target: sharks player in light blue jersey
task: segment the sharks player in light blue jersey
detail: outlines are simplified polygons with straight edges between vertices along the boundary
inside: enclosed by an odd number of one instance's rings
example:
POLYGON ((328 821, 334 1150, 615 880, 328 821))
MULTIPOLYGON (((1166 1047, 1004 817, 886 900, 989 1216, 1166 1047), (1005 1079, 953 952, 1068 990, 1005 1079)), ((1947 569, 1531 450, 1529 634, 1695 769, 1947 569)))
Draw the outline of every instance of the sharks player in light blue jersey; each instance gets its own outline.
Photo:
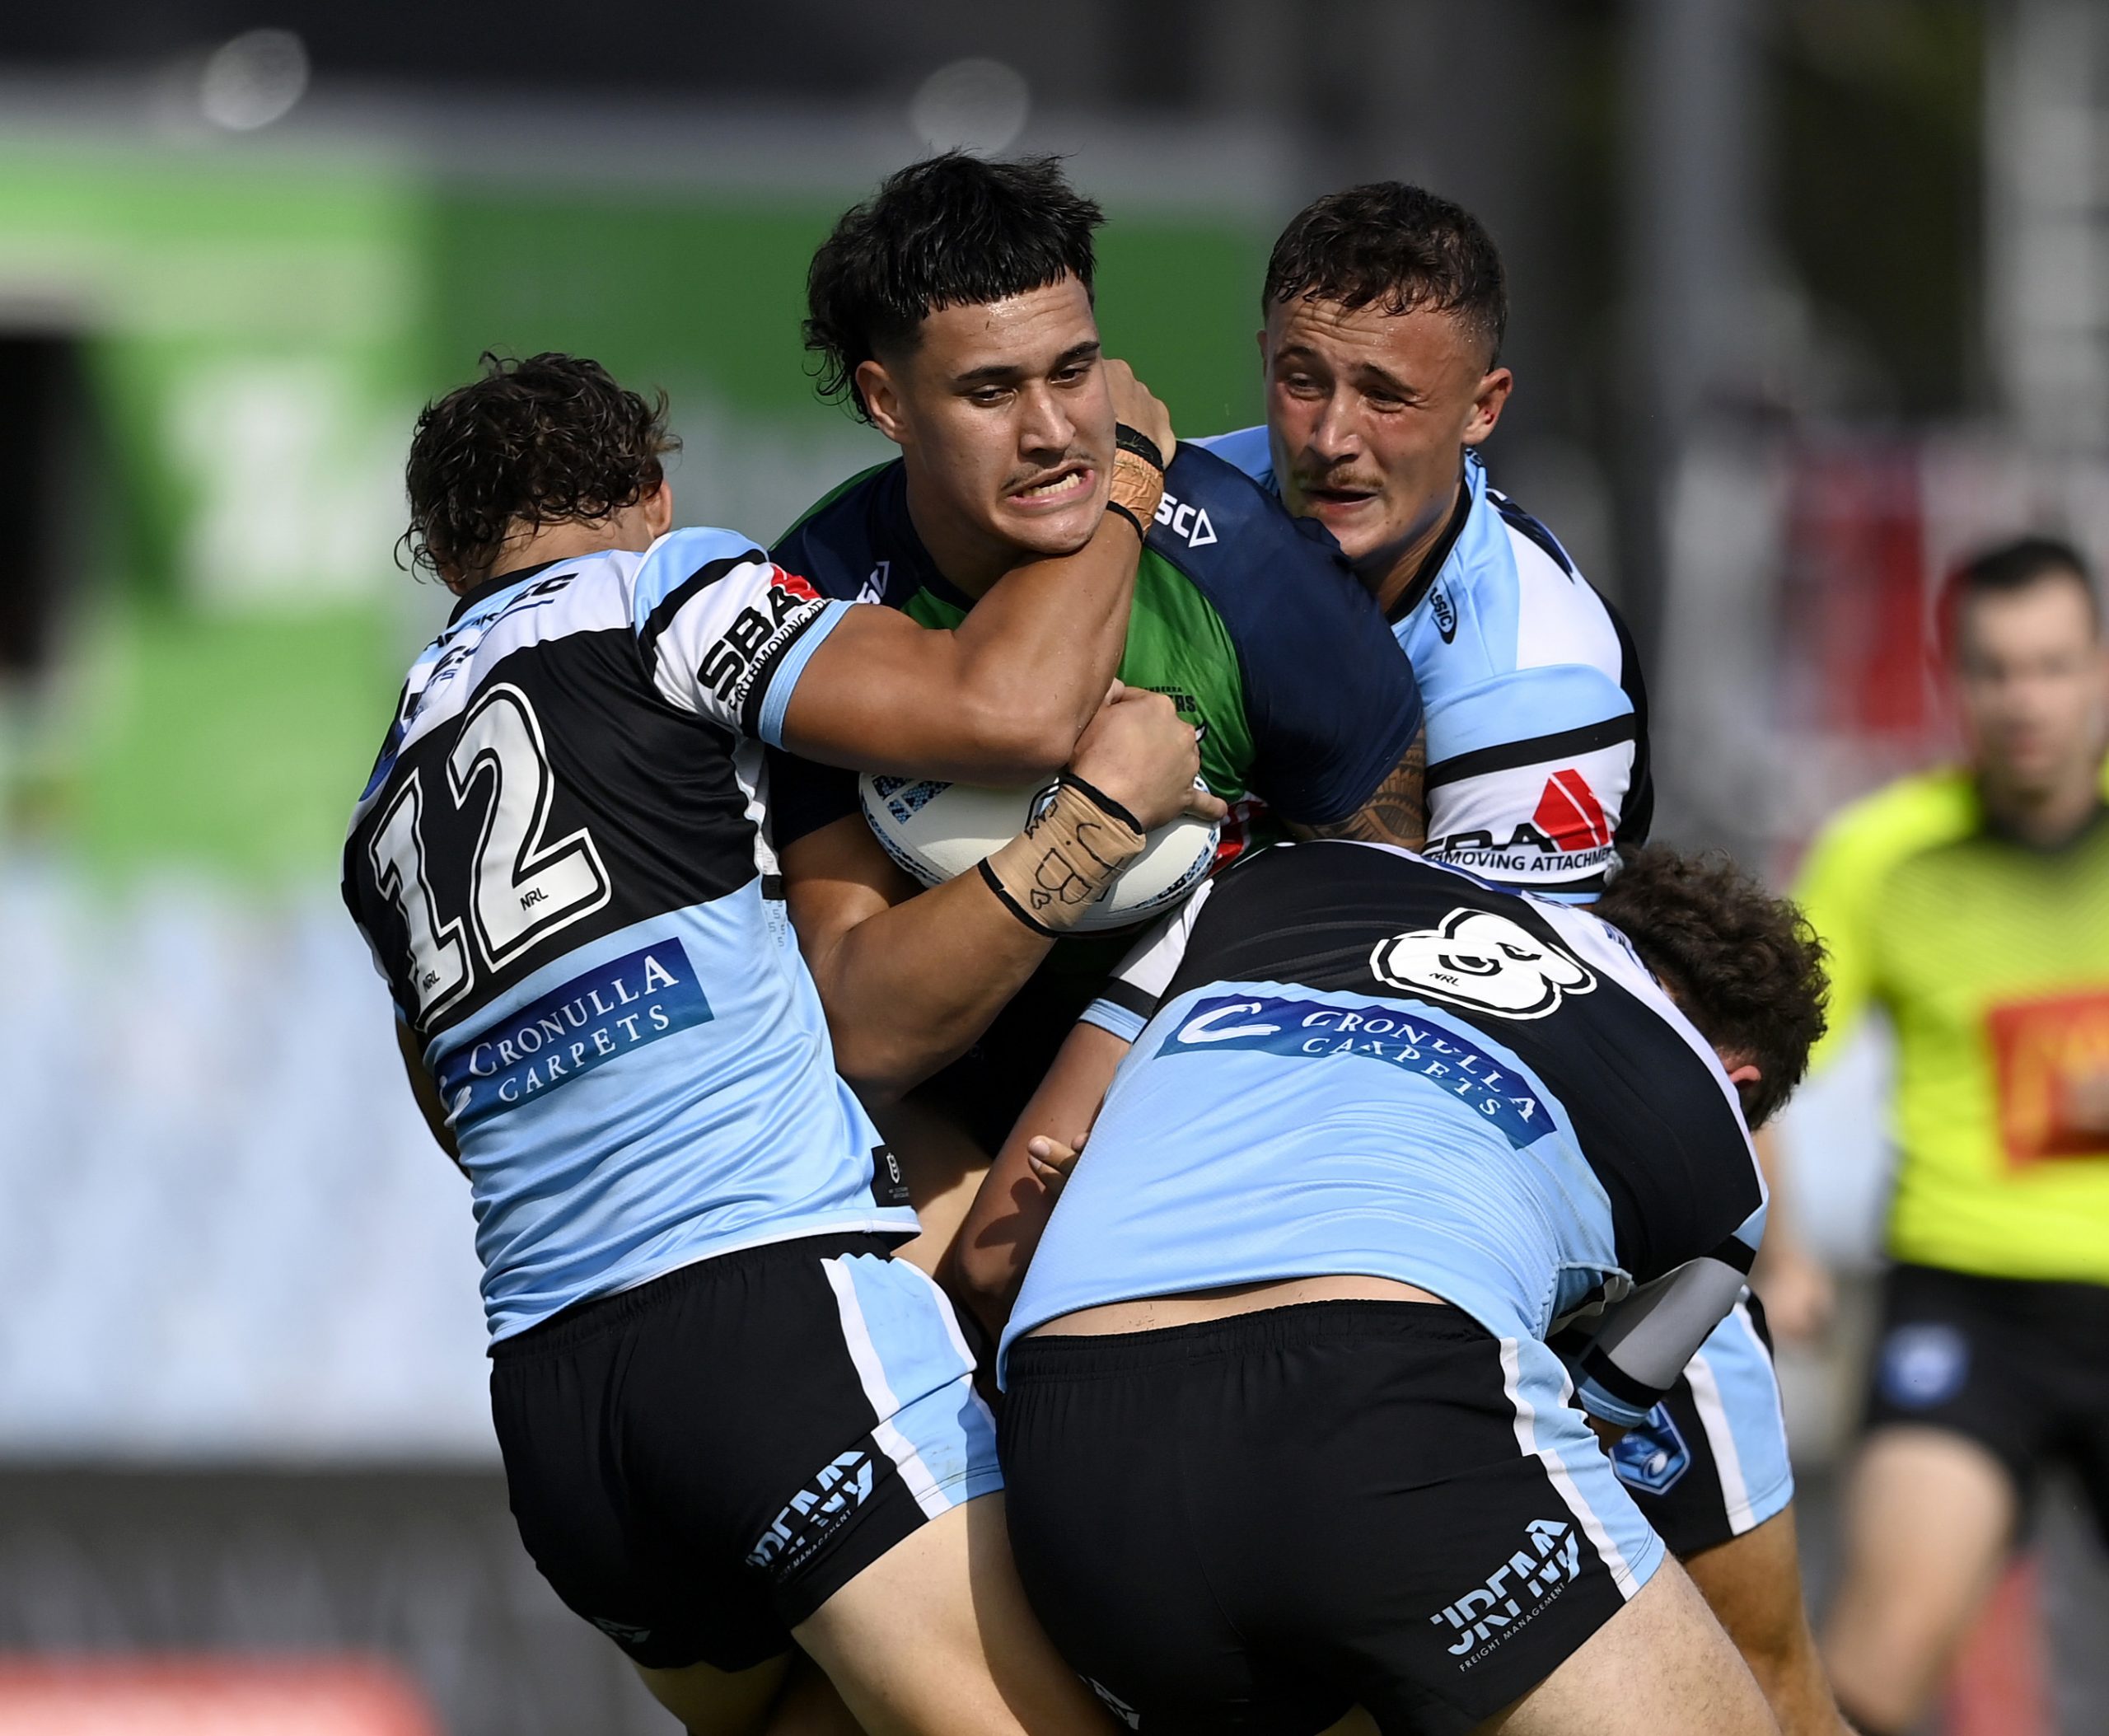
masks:
POLYGON ((1775 1728, 1761 1692, 1602 1454, 1547 1337, 1564 1322, 1594 1322, 1579 1367, 1580 1401, 1613 1430, 1640 1422, 1741 1289, 1763 1227, 1764 1191, 1742 1116, 1761 1122, 1789 1093, 1822 1026, 1820 949, 1797 912, 1719 863, 1643 851, 1620 872, 1597 916, 1504 891, 1389 845, 1335 841, 1274 846, 1218 877, 1130 954, 1100 1013, 1134 1039, 1052 1215, 1009 1146, 969 1222, 961 1266, 1003 1331, 1003 1441, 1014 1547, 1029 1594, 1064 1655, 1141 1731, 1314 1736, 1359 1705, 1384 1736, 1459 1736, 1497 1715, 1511 1736, 1695 1729, 1756 1735, 1775 1728))
MULTIPOLYGON (((1490 237, 1467 211, 1415 187, 1378 182, 1320 199, 1290 222, 1274 249, 1263 292, 1266 424, 1204 442, 1279 494, 1292 512, 1326 524, 1384 610, 1413 665, 1426 709, 1427 854, 1504 884, 1576 902, 1597 896, 1620 846, 1645 841, 1653 813, 1646 697, 1630 634, 1548 530, 1492 485, 1475 448, 1494 432, 1513 382, 1499 359, 1507 311, 1502 264, 1490 237)), ((1618 1463, 1641 1507, 1696 1577, 1757 1673, 1789 1736, 1840 1729, 1802 1605, 1791 1508, 1793 1483, 1776 1378, 1756 1303, 1746 1298, 1723 1321, 1648 1426, 1629 1435, 1618 1463)))
MULTIPOLYGON (((493 1415, 522 1541, 566 1603, 611 1636, 693 1733, 761 1730, 784 1694, 794 1642, 821 1665, 867 1730, 952 1735, 1092 1729, 1097 1714, 1032 1621, 1008 1562, 992 1430, 951 1304, 924 1275, 891 1252, 918 1228, 896 1165, 836 1069, 813 981, 765 905, 759 821, 763 744, 908 771, 1002 781, 1042 777, 1119 737, 1099 712, 1122 643, 1142 536, 1162 475, 1113 475, 1115 414, 1166 423, 1146 392, 1095 369, 1077 388, 1103 409, 1106 436, 1073 465, 1066 517, 956 632, 927 630, 895 611, 828 600, 731 531, 671 529, 663 414, 589 361, 549 354, 498 363, 421 416, 409 461, 413 550, 460 598, 448 624, 414 663, 344 849, 344 896, 394 998, 404 1060, 434 1131, 470 1179, 492 1337, 493 1415)), ((1139 783, 1117 754, 1090 774, 1148 826, 1191 799, 1192 743, 1185 747, 1139 783)))

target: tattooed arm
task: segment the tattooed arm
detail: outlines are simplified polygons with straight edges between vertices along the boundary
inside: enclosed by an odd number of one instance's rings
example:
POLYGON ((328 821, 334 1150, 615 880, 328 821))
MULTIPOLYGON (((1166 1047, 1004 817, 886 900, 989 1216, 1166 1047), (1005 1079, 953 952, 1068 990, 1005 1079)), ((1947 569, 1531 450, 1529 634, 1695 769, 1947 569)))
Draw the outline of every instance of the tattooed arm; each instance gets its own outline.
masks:
POLYGON ((1362 808, 1339 821, 1315 826, 1287 823, 1292 835, 1302 839, 1340 838, 1388 844, 1418 851, 1426 842, 1425 762, 1425 729, 1417 732, 1410 747, 1362 808))

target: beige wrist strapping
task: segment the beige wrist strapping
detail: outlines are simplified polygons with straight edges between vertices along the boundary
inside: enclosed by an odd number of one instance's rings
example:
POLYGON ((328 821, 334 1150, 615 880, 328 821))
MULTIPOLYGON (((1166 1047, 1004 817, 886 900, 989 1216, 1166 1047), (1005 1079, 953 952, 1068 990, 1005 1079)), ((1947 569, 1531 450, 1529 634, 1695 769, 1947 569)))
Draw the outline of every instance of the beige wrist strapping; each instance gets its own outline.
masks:
POLYGON ((1115 449, 1113 456, 1107 510, 1125 517, 1144 540, 1162 500, 1164 489, 1164 457, 1151 439, 1125 423, 1117 425, 1115 449))
POLYGON ((1064 774, 1036 809, 1022 833, 981 861, 978 867, 985 882, 1019 920, 1043 936, 1058 937, 1075 923, 1085 909, 1144 848, 1144 833, 1125 807, 1070 774, 1064 774))

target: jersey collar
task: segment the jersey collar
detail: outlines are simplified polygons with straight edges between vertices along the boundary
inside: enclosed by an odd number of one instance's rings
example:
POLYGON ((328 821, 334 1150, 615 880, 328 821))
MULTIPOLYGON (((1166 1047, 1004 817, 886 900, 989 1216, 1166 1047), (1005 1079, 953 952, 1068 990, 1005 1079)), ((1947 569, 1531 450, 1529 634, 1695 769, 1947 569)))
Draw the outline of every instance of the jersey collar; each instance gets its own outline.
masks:
POLYGON ((942 576, 914 526, 907 499, 905 460, 895 460, 889 467, 890 472, 876 498, 883 537, 874 539, 900 552, 894 558, 903 559, 920 587, 938 600, 963 612, 970 611, 975 600, 942 576))
POLYGON ((450 627, 456 624, 468 611, 503 590, 512 587, 559 564, 558 559, 551 559, 490 577, 461 595, 446 624, 450 627))
POLYGON ((2042 857, 2055 857, 2074 849, 2092 838, 2109 818, 2109 804, 2098 798, 2084 821, 2068 836, 2054 843, 2045 844, 2031 840, 1998 820, 1980 792, 1976 797, 1980 826, 1985 835, 2017 849, 2042 857))
POLYGON ((1406 619, 1425 598, 1443 568, 1451 556, 1484 487, 1484 470, 1475 455, 1468 451, 1461 470, 1457 502, 1442 534, 1424 557, 1410 583, 1387 613, 1387 620, 1395 625, 1406 619))

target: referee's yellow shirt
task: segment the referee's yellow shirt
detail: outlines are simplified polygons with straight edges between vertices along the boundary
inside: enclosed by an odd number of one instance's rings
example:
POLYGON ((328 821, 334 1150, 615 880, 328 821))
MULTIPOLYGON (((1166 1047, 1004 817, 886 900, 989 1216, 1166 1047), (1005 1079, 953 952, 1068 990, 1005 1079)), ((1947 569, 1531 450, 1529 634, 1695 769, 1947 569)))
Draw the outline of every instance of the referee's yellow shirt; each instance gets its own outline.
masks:
POLYGON ((2109 1140, 2075 1130, 2067 1096, 2075 1080, 2109 1070, 2109 807, 2066 846, 2046 851, 1990 830, 1968 774, 1953 770, 1906 779, 1843 811, 1817 840, 1796 893, 1830 951, 1831 1029, 1816 1055, 1820 1067, 1871 1005, 1886 1011, 1897 1036, 1898 1079, 1892 1123, 1901 1156, 1887 1234, 1897 1260, 1991 1276, 2109 1283, 2109 1140))

